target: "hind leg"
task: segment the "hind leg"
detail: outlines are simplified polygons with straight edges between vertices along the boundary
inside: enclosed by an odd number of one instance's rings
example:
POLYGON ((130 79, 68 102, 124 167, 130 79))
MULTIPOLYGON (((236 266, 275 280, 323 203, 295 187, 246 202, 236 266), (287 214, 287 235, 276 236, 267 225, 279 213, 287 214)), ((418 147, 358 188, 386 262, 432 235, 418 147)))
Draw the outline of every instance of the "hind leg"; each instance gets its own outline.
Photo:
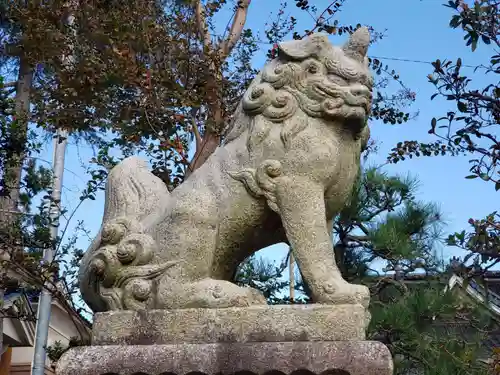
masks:
POLYGON ((157 282, 155 309, 209 308, 244 307, 246 306, 266 304, 266 300, 260 292, 252 288, 240 287, 227 280, 214 279, 212 273, 212 266, 210 260, 212 245, 210 241, 210 231, 207 231, 203 237, 194 236, 189 238, 203 238, 203 241, 199 240, 191 243, 184 238, 179 245, 190 251, 184 251, 184 259, 168 270, 157 282), (200 242, 204 242, 205 246, 199 248, 200 242), (203 248, 206 252, 201 251, 203 248))
MULTIPOLYGON (((155 308, 162 309, 175 309, 195 307, 227 307, 246 306, 258 304, 267 304, 264 296, 256 290, 251 288, 242 288, 226 280, 219 280, 225 277, 219 274, 215 280, 213 271, 214 253, 218 246, 225 246, 219 237, 218 225, 216 211, 207 203, 203 209, 192 212, 192 204, 188 210, 183 210, 181 202, 172 214, 173 220, 162 223, 162 238, 167 239, 161 246, 163 250, 160 255, 164 255, 163 260, 178 261, 176 265, 168 269, 156 283, 156 297, 155 308)), ((203 200, 197 200, 197 207, 203 204, 203 200)))

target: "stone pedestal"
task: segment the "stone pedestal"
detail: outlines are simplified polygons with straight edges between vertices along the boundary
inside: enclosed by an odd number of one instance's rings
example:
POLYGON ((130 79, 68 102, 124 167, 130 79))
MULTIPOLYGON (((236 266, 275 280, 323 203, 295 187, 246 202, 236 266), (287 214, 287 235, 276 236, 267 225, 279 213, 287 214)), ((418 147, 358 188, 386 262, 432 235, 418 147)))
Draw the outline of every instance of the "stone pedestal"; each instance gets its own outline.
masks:
POLYGON ((127 375, 137 374, 160 375, 185 375, 191 373, 211 375, 220 374, 259 375, 281 375, 285 374, 304 375, 314 374, 333 375, 392 375, 392 360, 388 349, 378 342, 358 341, 346 341, 324 342, 295 342, 192 344, 166 345, 98 346, 75 348, 63 356, 58 365, 57 375, 108 375, 112 374, 127 375))
POLYGON ((289 375, 333 374, 342 375, 392 375, 393 369, 391 354, 385 346, 377 342, 365 341, 365 329, 369 319, 362 306, 350 305, 331 306, 323 305, 296 305, 292 306, 260 306, 245 308, 211 309, 190 309, 170 311, 123 311, 97 314, 94 322, 92 346, 70 349, 58 362, 57 375, 106 375, 113 374, 184 375, 191 373, 210 375, 222 374, 257 375, 289 375))
POLYGON ((364 340, 366 328, 369 321, 369 315, 361 305, 313 305, 265 305, 242 308, 224 308, 168 310, 119 311, 96 314, 93 329, 92 345, 113 345, 122 344, 131 345, 193 343, 205 344, 210 343, 257 342, 322 341, 364 340))

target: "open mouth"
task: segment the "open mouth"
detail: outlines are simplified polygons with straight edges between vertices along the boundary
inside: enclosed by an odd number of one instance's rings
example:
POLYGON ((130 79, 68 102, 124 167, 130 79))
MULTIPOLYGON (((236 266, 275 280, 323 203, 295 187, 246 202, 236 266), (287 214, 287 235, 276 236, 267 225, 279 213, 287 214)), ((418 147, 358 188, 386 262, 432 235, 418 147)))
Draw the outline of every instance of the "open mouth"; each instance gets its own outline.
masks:
POLYGON ((339 86, 332 86, 319 83, 312 86, 315 93, 319 96, 324 99, 329 98, 336 98, 342 100, 342 104, 351 108, 356 108, 358 107, 363 109, 365 113, 369 113, 371 105, 370 98, 366 95, 359 94, 357 95, 352 93, 348 88, 344 88, 344 89, 339 86))
POLYGON ((353 108, 362 108, 366 114, 367 113, 370 111, 370 104, 368 100, 363 98, 359 98, 359 103, 353 104, 355 103, 350 103, 346 102, 346 105, 353 108))
POLYGON ((362 108, 367 114, 370 110, 371 104, 370 98, 364 95, 355 95, 351 93, 347 93, 345 96, 345 105, 346 105, 352 108, 358 108, 356 107, 362 108))

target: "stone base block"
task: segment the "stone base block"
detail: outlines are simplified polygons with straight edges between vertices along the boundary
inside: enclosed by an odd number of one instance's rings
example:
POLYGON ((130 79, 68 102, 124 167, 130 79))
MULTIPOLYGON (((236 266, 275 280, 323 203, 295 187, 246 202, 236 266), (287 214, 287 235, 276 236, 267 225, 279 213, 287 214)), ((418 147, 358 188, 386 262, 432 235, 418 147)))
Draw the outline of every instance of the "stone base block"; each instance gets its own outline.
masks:
POLYGON ((65 353, 58 363, 56 375, 161 375, 221 375, 311 375, 315 374, 344 375, 393 375, 393 364, 389 350, 382 343, 365 341, 338 341, 336 342, 288 342, 244 343, 193 344, 171 345, 149 345, 95 346, 74 348, 65 353))
POLYGON ((318 341, 365 341, 365 332, 369 319, 369 313, 360 305, 328 305, 312 304, 310 305, 279 305, 271 306, 265 305, 240 308, 161 310, 127 311, 115 311, 96 314, 94 319, 92 345, 138 345, 186 343, 259 342, 318 341))

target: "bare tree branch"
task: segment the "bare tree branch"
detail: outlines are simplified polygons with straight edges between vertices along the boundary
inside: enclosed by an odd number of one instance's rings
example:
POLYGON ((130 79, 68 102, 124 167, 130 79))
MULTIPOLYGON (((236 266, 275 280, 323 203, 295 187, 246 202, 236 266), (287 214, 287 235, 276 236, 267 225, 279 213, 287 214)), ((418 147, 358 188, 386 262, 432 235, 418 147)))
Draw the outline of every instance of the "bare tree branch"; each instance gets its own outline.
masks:
POLYGON ((202 138, 199 132, 197 124, 194 115, 192 115, 191 119, 193 128, 193 132, 195 136, 195 143, 196 151, 200 150, 200 149, 202 142, 202 138))
POLYGON ((3 84, 3 88, 16 87, 17 85, 17 81, 12 81, 14 82, 8 82, 3 84))
POLYGON ((247 16, 250 0, 239 0, 238 3, 236 13, 234 17, 233 22, 231 26, 229 34, 226 40, 221 42, 219 49, 219 51, 223 58, 227 57, 230 53, 239 40, 245 24, 247 16))
POLYGON ((198 29, 199 36, 205 47, 211 47, 211 36, 206 23, 206 12, 203 5, 200 0, 197 0, 195 7, 196 18, 198 29))

